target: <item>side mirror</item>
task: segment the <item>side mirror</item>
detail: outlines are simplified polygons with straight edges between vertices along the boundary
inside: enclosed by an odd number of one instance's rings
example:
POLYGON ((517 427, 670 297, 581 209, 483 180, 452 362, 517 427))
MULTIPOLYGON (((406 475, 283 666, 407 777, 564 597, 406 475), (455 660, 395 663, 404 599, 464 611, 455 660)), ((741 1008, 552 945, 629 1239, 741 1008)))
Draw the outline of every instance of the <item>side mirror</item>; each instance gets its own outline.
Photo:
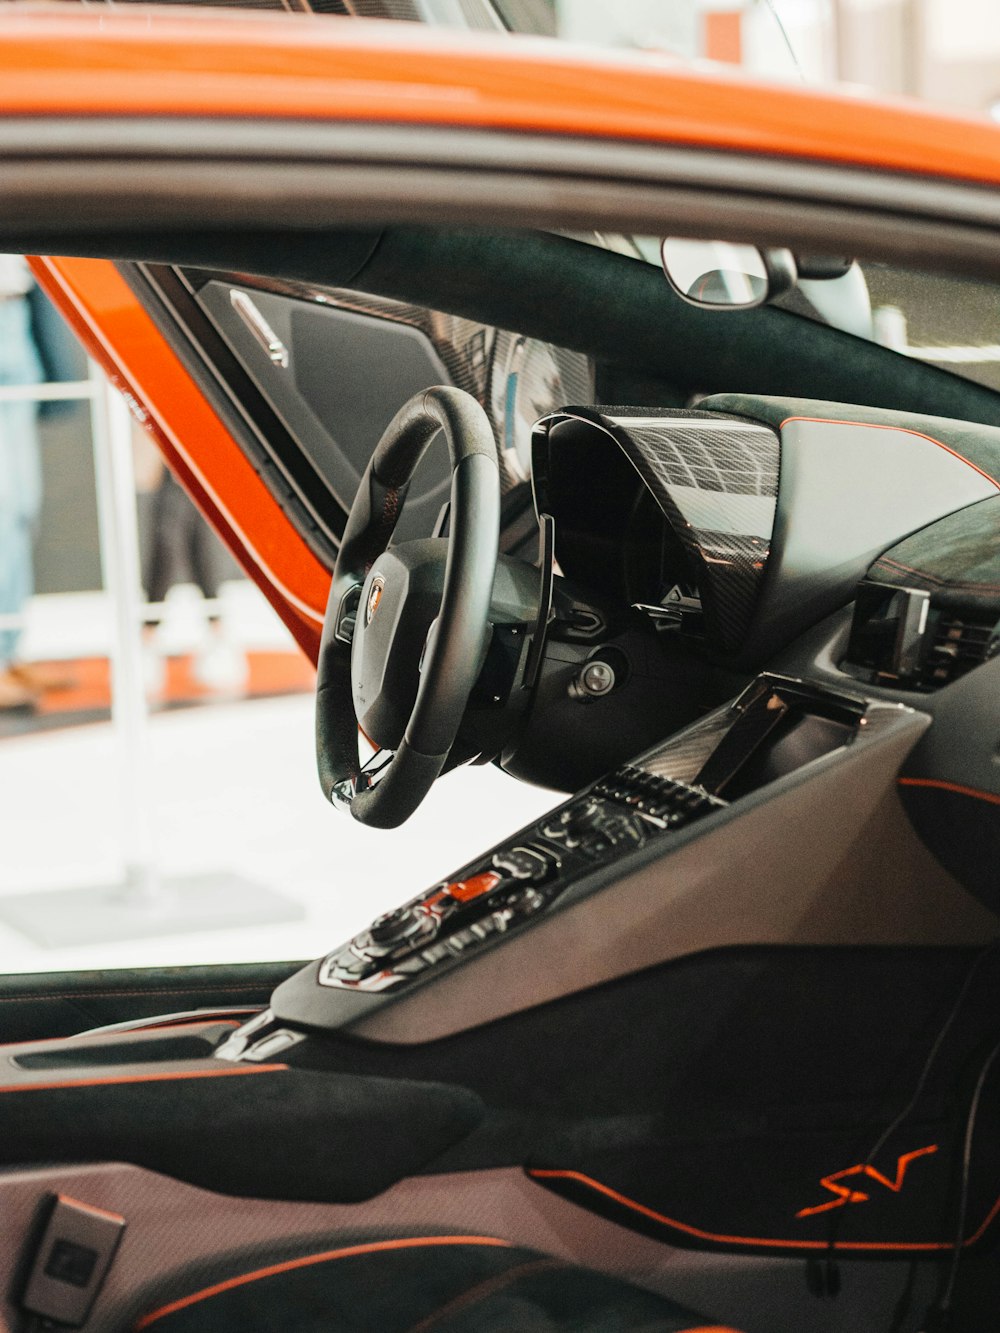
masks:
POLYGON ((795 257, 786 249, 759 249, 753 245, 672 237, 667 237, 661 243, 661 259, 664 273, 673 290, 688 303, 712 309, 748 309, 761 305, 794 288, 798 279, 795 257))

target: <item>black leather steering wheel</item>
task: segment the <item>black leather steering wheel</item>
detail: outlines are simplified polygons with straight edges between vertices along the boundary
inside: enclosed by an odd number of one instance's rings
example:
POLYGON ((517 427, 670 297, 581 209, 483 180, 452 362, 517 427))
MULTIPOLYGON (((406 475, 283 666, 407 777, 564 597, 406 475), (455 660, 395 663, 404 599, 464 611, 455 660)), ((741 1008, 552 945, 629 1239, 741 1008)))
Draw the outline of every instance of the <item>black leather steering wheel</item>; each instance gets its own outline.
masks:
POLYGON ((373 453, 352 506, 333 575, 318 663, 316 733, 318 773, 326 797, 364 824, 385 829, 398 826, 414 812, 444 768, 490 642, 489 613, 498 553, 500 498, 499 473, 493 430, 481 405, 467 393, 452 387, 434 387, 417 394, 394 416, 373 453), (449 536, 389 545, 414 470, 437 430, 444 430, 452 466, 449 536), (359 727, 378 750, 363 766, 359 754, 359 727))

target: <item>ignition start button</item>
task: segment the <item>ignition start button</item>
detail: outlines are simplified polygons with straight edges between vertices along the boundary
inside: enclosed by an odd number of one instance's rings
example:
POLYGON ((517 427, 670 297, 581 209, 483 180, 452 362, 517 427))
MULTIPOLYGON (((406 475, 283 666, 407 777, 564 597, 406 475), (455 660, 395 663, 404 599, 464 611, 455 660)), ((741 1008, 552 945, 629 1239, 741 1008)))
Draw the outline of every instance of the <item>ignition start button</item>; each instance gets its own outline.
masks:
POLYGON ((450 883, 447 887, 448 894, 454 899, 462 903, 469 902, 491 891, 501 880, 501 876, 493 871, 485 871, 461 881, 450 883))

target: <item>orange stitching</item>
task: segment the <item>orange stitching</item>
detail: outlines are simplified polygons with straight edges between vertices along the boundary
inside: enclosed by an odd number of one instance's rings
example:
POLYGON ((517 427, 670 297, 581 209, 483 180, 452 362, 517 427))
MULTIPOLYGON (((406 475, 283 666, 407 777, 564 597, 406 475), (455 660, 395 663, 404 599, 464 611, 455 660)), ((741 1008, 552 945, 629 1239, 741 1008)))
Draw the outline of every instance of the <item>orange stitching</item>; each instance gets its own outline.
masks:
POLYGON ((944 589, 954 590, 991 592, 1000 591, 1000 584, 974 581, 954 580, 939 576, 925 570, 921 570, 885 555, 876 562, 874 569, 880 566, 890 566, 899 571, 911 574, 935 584, 944 589))
POLYGON ((822 1204, 800 1210, 794 1215, 800 1219, 852 1204, 869 1201, 870 1195, 836 1183, 840 1180, 860 1175, 869 1177, 896 1193, 900 1192, 910 1163, 917 1158, 938 1152, 938 1145, 934 1144, 902 1155, 898 1159, 895 1178, 891 1180, 869 1164, 860 1164, 835 1172, 821 1179, 820 1184, 836 1196, 822 1204))
POLYGON ((199 994, 207 991, 213 994, 259 992, 266 987, 260 983, 244 983, 220 987, 209 985, 202 986, 180 983, 175 987, 125 990, 37 993, 33 992, 25 995, 0 996, 0 1003, 22 1002, 29 1003, 39 1000, 90 999, 141 997, 156 995, 170 995, 199 994))
POLYGON ((71 1089, 112 1085, 188 1080, 250 1075, 270 1072, 287 1071, 288 1066, 281 1064, 258 1064, 251 1066, 239 1065, 218 1069, 195 1069, 187 1071, 164 1072, 84 1079, 79 1078, 39 1082, 27 1081, 0 1086, 0 1094, 71 1089))
POLYGON ((64 1193, 60 1193, 56 1196, 60 1202, 80 1209, 115 1223, 124 1223, 125 1220, 123 1216, 84 1202, 64 1193))
POLYGON ((1000 805, 1000 794, 987 792, 943 780, 928 778, 914 778, 904 777, 897 780, 897 785, 918 788, 926 788, 942 790, 971 797, 989 803, 1000 805))
POLYGON ((1000 491, 1000 482, 965 456, 941 441, 922 432, 910 428, 882 423, 871 423, 833 419, 806 417, 793 415, 780 422, 779 431, 790 423, 799 422, 813 424, 825 424, 844 425, 871 429, 895 431, 923 439, 935 445, 965 464, 1000 491))
POLYGON ((334 1260, 404 1249, 434 1246, 451 1246, 472 1245, 510 1248, 510 1242, 493 1237, 469 1236, 439 1236, 406 1238, 362 1244, 305 1256, 276 1264, 228 1279, 172 1302, 140 1318, 135 1325, 135 1330, 142 1330, 171 1314, 234 1289, 268 1277, 334 1260))

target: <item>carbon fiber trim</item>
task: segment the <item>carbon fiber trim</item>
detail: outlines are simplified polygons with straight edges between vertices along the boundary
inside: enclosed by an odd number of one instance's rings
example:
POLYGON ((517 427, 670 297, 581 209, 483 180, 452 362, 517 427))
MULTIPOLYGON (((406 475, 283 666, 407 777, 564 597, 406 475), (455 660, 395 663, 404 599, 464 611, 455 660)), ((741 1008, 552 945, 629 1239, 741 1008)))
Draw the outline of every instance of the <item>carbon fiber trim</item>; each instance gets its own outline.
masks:
POLYGON ((724 649, 737 648, 748 628, 769 551, 776 507, 780 451, 778 435, 769 428, 746 422, 670 416, 652 418, 639 413, 609 418, 618 429, 617 438, 699 569, 699 581, 708 634, 724 649))
POLYGON ((858 722, 858 733, 871 741, 896 724, 906 709, 901 705, 875 704, 851 693, 818 688, 795 678, 765 675, 757 678, 736 700, 714 711, 633 761, 632 766, 655 777, 693 784, 728 731, 738 722, 747 702, 762 683, 772 683, 780 692, 790 688, 792 699, 798 692, 803 695, 808 709, 811 695, 817 704, 839 706, 849 714, 854 711, 858 722))
POLYGON ((739 647, 750 625, 770 551, 776 510, 780 461, 780 436, 768 426, 706 412, 613 408, 600 413, 592 409, 568 407, 539 425, 543 442, 547 427, 569 417, 589 422, 612 437, 635 468, 684 547, 701 595, 707 637, 724 652, 739 647))
POLYGON ((487 412, 497 439, 502 493, 506 494, 527 480, 530 463, 530 439, 533 422, 566 401, 593 403, 594 396, 593 371, 585 355, 414 304, 348 290, 235 274, 240 285, 415 327, 428 338, 448 372, 452 383, 477 399, 487 412))
POLYGON ((633 762, 633 766, 658 778, 670 778, 681 782, 692 783, 734 721, 734 712, 730 704, 686 729, 677 736, 633 762))
POLYGON ((527 480, 530 473, 531 437, 534 423, 564 402, 591 403, 595 401, 594 379, 590 360, 582 354, 503 330, 496 330, 490 374, 490 396, 486 406, 495 427, 505 465, 519 480, 527 480))

